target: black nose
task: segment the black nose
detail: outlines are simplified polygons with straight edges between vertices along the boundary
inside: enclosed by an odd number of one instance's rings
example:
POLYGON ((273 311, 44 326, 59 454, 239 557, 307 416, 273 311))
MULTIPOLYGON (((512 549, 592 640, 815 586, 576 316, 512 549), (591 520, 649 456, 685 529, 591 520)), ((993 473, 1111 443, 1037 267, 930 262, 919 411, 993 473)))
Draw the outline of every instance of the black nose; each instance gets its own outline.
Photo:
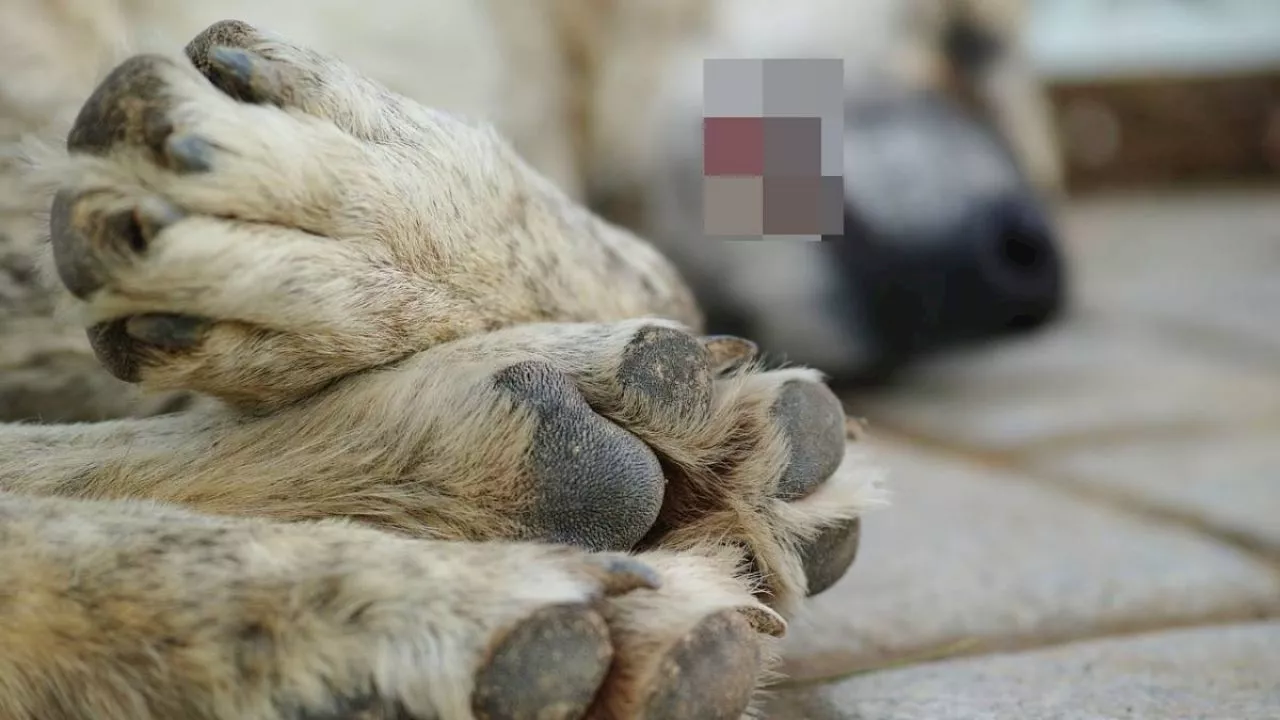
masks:
POLYGON ((873 355, 880 359, 877 365, 894 367, 943 349, 999 338, 1045 325, 1059 313, 1064 303, 1065 274, 1059 244, 1048 215, 1029 194, 1012 193, 989 200, 972 203, 960 221, 906 235, 894 234, 867 224, 852 207, 846 209, 845 234, 837 240, 837 255, 847 275, 849 290, 856 294, 873 355))
POLYGON ((1008 196, 979 206, 976 211, 980 214, 973 228, 977 262, 975 285, 971 290, 973 331, 979 335, 1032 329, 1045 324, 1057 315, 1062 306, 1064 273, 1058 242, 1048 218, 1037 202, 1025 197, 1008 196))

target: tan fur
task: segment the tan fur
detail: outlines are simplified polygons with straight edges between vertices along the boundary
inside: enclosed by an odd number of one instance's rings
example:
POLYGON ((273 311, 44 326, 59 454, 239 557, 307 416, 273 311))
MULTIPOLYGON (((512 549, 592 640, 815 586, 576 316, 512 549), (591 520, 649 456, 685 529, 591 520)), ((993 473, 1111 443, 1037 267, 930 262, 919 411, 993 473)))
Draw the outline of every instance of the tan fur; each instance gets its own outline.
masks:
MULTIPOLYGON (((770 674, 772 640, 808 589, 803 547, 880 501, 876 472, 851 455, 794 499, 781 487, 808 438, 787 428, 787 407, 836 403, 814 372, 798 369, 763 372, 749 362, 749 343, 700 340, 690 293, 666 261, 642 240, 591 215, 526 165, 491 129, 418 106, 324 56, 239 24, 221 24, 189 44, 186 58, 138 55, 118 67, 91 95, 69 137, 70 158, 46 157, 42 182, 59 193, 49 217, 58 273, 78 297, 67 308, 84 325, 120 331, 97 345, 105 363, 150 388, 198 391, 217 400, 174 415, 82 425, 0 425, 0 605, 0 718, 118 718, 473 717, 493 694, 516 699, 560 682, 587 682, 557 717, 626 718, 690 707, 697 717, 734 712, 770 674), (514 657, 521 677, 485 680, 511 639, 548 618, 582 642, 601 631, 598 662, 547 669, 531 662, 554 634, 514 657), (598 442, 621 449, 613 472, 586 474, 607 484, 578 527, 561 525, 561 515, 584 510, 557 494, 598 442), (260 93, 259 102, 238 102, 210 83, 213 46, 245 48, 257 58, 244 90, 260 93), (199 318, 198 331, 181 346, 139 342, 158 314, 199 318), (636 551, 635 559, 534 543, 581 531, 580 546, 636 551), (631 518, 625 532, 598 540, 589 531, 631 518), (685 677, 710 677, 712 694, 680 685, 685 677), (648 491, 625 483, 660 473, 648 491), (538 458, 554 450, 550 476, 538 458)), ((843 446, 843 415, 836 410, 836 444, 843 446)), ((830 439, 830 421, 811 430, 830 439)))
MULTIPOLYGON (((105 375, 84 351, 77 322, 53 316, 53 295, 32 277, 40 224, 34 217, 48 200, 19 179, 14 147, 24 135, 59 141, 92 86, 129 52, 170 51, 211 23, 229 16, 284 30, 300 44, 326 49, 409 99, 493 123, 526 162, 575 200, 589 199, 612 219, 654 236, 653 195, 667 180, 654 164, 664 162, 668 116, 696 115, 701 102, 700 63, 703 56, 835 55, 844 57, 851 91, 869 82, 901 87, 950 88, 974 99, 1005 133, 1037 187, 1053 192, 1061 175, 1046 105, 1018 42, 1024 0, 805 0, 780 5, 766 0, 654 0, 642 3, 577 0, 429 0, 368 0, 355 5, 345 0, 232 0, 215 4, 185 0, 11 0, 0 8, 0 181, 0 305, 5 309, 1 336, 22 336, 24 342, 0 342, 0 418, 57 421, 153 414, 176 406, 172 392, 144 396, 105 375), (1000 40, 1006 49, 983 74, 956 82, 940 49, 947 26, 963 18, 1000 40)), ((755 264, 772 265, 767 257, 738 259, 738 282, 750 282, 755 264)), ((688 252, 675 237, 662 248, 667 255, 688 252)), ((787 256, 789 264, 803 264, 804 258, 787 256)))

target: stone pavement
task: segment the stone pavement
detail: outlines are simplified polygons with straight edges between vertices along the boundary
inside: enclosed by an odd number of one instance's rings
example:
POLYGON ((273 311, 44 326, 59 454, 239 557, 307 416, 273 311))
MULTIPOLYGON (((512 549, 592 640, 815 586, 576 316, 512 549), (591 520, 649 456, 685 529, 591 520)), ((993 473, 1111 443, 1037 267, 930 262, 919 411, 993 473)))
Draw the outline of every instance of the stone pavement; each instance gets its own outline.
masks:
POLYGON ((873 447, 889 471, 893 505, 865 518, 860 559, 842 583, 812 601, 788 633, 786 680, 767 709, 768 718, 826 720, 1102 720, 1110 718, 1280 720, 1280 190, 1098 198, 1074 203, 1064 215, 1074 273, 1075 308, 1060 326, 1038 336, 941 360, 921 369, 899 388, 849 399, 851 412, 869 418, 873 447))

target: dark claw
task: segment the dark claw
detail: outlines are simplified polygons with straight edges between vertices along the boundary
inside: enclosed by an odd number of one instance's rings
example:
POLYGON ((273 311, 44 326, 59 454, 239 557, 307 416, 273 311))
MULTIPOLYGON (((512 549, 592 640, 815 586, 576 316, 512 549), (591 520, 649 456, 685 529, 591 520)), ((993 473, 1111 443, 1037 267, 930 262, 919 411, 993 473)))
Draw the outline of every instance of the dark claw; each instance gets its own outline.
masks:
POLYGON ((165 142, 165 148, 170 168, 179 173, 191 173, 204 172, 211 169, 214 146, 206 140, 198 136, 192 135, 171 135, 165 142))
POLYGON ((274 102, 277 94, 274 68, 269 61, 255 53, 240 48, 221 46, 210 49, 208 55, 208 66, 205 73, 211 82, 229 96, 246 103, 259 103, 274 102))
POLYGON ((605 575, 603 583, 606 595, 620 595, 639 588, 656 589, 662 587, 661 579, 655 570, 637 559, 627 556, 610 555, 591 558, 602 564, 605 575))
POLYGON ((211 48, 208 55, 211 68, 220 75, 238 86, 247 90, 251 88, 254 72, 255 56, 245 49, 223 46, 211 48))
POLYGON ((208 321, 202 318, 173 314, 149 314, 130 317, 125 322, 125 332, 131 337, 142 342, 167 350, 178 350, 192 347, 201 340, 208 325, 208 321))

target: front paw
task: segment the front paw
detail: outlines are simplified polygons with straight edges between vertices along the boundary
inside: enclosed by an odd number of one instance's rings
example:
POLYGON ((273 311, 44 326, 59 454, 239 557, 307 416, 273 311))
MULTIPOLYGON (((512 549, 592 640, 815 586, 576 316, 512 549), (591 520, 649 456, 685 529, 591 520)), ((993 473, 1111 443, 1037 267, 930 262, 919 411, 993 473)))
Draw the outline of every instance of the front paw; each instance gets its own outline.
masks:
MULTIPOLYGON (((120 65, 102 82, 83 107, 67 140, 71 163, 50 211, 51 246, 59 277, 76 298, 97 357, 119 378, 156 387, 205 391, 241 405, 271 406, 300 397, 338 376, 393 360, 425 345, 483 329, 481 321, 454 289, 412 272, 404 252, 410 230, 427 238, 449 233, 437 220, 448 212, 421 201, 432 178, 415 154, 432 148, 356 135, 327 116, 238 100, 210 81, 219 65, 204 64, 204 76, 187 62, 160 56, 137 56, 120 65)), ((459 164, 465 160, 455 146, 477 130, 443 119, 434 140, 459 164)), ((324 107, 340 114, 340 100, 375 102, 339 82, 331 92, 337 100, 324 107)), ((297 100, 290 75, 278 73, 279 91, 297 100)), ((428 137, 408 118, 399 129, 402 135, 428 137)), ((423 239, 411 250, 431 254, 433 244, 423 239)))
POLYGON ((407 540, 347 525, 285 525, 218 519, 154 507, 0 498, 0 513, 14 510, 0 559, 10 598, 0 606, 0 704, 6 716, 106 720, 182 718, 217 720, 556 718, 738 718, 750 701, 770 657, 767 635, 781 628, 713 556, 593 554, 562 547, 407 540))
POLYGON ((405 363, 376 390, 371 378, 347 402, 376 397, 396 417, 415 417, 415 436, 430 445, 434 463, 414 472, 430 474, 427 484, 445 496, 466 498, 471 515, 437 519, 433 526, 471 529, 461 537, 518 537, 556 541, 599 550, 665 548, 696 552, 728 546, 740 550, 743 574, 758 577, 760 594, 769 605, 788 613, 800 598, 827 589, 845 573, 857 554, 861 513, 879 501, 878 472, 859 457, 846 457, 847 423, 840 403, 815 372, 802 369, 760 371, 752 361, 753 345, 734 338, 700 338, 668 320, 634 320, 608 324, 543 324, 518 327, 446 345, 405 363), (477 508, 489 513, 480 524, 477 508))
POLYGON ((754 363, 754 346, 735 338, 699 338, 674 325, 641 321, 613 325, 613 332, 591 344, 597 356, 577 375, 590 404, 645 442, 661 460, 668 480, 658 521, 639 546, 695 551, 700 548, 728 545, 742 548, 746 570, 759 580, 758 593, 766 603, 787 615, 802 597, 824 591, 842 577, 855 560, 859 544, 861 513, 879 503, 878 471, 861 457, 846 458, 849 432, 842 405, 816 371, 804 369, 762 370, 754 363))
POLYGON ((183 60, 153 55, 131 57, 108 75, 84 104, 67 139, 70 161, 51 211, 51 242, 57 272, 76 298, 98 357, 119 378, 156 387, 198 390, 242 406, 282 406, 352 371, 367 369, 452 339, 528 321, 622 318, 655 312, 688 318, 692 300, 668 263, 643 242, 607 227, 535 175, 490 128, 422 107, 381 87, 335 60, 235 21, 211 26, 189 45, 183 60))

